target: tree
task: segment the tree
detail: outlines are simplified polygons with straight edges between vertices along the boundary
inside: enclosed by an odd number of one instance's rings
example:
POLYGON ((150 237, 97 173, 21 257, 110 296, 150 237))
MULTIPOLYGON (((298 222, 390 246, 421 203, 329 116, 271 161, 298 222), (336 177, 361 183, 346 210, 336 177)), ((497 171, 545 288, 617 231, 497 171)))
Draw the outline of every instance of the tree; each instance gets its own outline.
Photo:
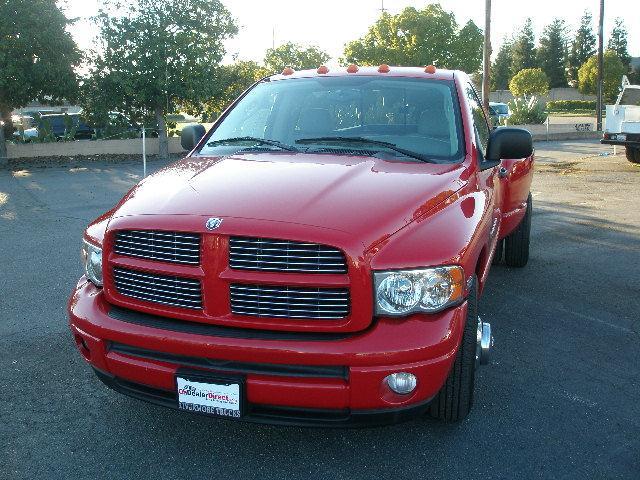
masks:
POLYGON ((511 72, 513 39, 505 38, 499 50, 491 67, 491 90, 504 90, 508 89, 509 82, 512 76, 511 72))
POLYGON ((544 71, 549 80, 549 86, 552 88, 567 86, 567 79, 565 69, 567 53, 566 25, 564 20, 555 18, 550 24, 546 26, 540 39, 539 46, 536 53, 538 66, 544 71))
POLYGON ((288 42, 275 48, 271 48, 266 51, 264 62, 266 69, 271 73, 280 73, 284 68, 288 66, 296 70, 316 68, 326 62, 331 56, 327 53, 314 46, 305 48, 292 42, 288 42))
POLYGON ((614 27, 611 32, 607 47, 607 49, 614 51, 620 59, 628 72, 630 65, 631 57, 628 52, 627 41, 627 32, 622 19, 620 18, 616 18, 614 27))
POLYGON ((568 57, 568 75, 570 84, 575 87, 578 83, 578 70, 596 51, 596 37, 593 31, 593 22, 591 13, 585 10, 580 22, 580 25, 573 39, 568 57))
POLYGON ((514 97, 524 97, 525 99, 533 95, 543 95, 549 92, 549 81, 543 70, 539 68, 534 68, 532 69, 524 69, 517 73, 510 81, 509 88, 514 97))
MULTIPOLYGON (((607 50, 604 54, 603 87, 603 96, 607 102, 613 102, 617 97, 621 83, 621 78, 627 71, 622 61, 613 50, 607 50)), ((578 88, 581 93, 590 94, 597 94, 598 65, 597 56, 593 55, 580 68, 578 72, 578 88)))
POLYGON ((225 52, 223 41, 237 32, 237 27, 229 12, 219 0, 135 0, 123 5, 116 0, 106 0, 97 21, 101 32, 101 45, 86 83, 84 105, 88 111, 122 110, 133 118, 141 118, 152 113, 159 130, 159 153, 162 158, 168 158, 168 146, 165 116, 179 108, 194 112, 201 108, 201 104, 216 93, 220 62, 225 52), (110 15, 109 9, 118 9, 118 15, 110 15))
POLYGON ((512 57, 511 70, 511 75, 513 76, 523 69, 535 68, 536 66, 535 37, 531 18, 527 18, 521 30, 514 40, 511 56, 512 57))
POLYGON ((269 75, 269 71, 265 68, 252 61, 238 61, 230 65, 223 65, 219 72, 218 79, 219 91, 205 105, 205 113, 208 118, 215 118, 218 116, 240 95, 249 87, 259 79, 269 75))
POLYGON ((364 65, 378 65, 384 63, 407 66, 434 64, 443 68, 461 69, 471 73, 479 69, 482 62, 483 35, 480 29, 470 21, 460 30, 452 12, 445 12, 439 4, 431 4, 420 10, 410 7, 406 8, 396 15, 385 13, 371 26, 364 37, 350 42, 345 46, 343 62, 364 65))
MULTIPOLYGON (((62 12, 56 5, 55 0, 14 0, 0 2, 0 122, 9 122, 11 111, 36 100, 53 104, 61 102, 65 99, 73 100, 77 92, 77 80, 74 68, 80 64, 81 56, 71 36, 65 29, 70 23, 62 12)), ((0 161, 7 157, 4 130, 0 127, 0 161)))

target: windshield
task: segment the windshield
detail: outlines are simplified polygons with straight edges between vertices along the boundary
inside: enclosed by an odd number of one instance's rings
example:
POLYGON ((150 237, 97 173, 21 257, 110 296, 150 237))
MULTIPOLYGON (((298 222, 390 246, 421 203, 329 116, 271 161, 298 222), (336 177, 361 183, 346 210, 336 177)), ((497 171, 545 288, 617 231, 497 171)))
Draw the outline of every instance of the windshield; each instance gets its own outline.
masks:
MULTIPOLYGON (((48 115, 41 117, 41 122, 45 122, 53 128, 66 128, 65 119, 65 115, 48 115)), ((77 126, 81 125, 80 118, 78 115, 68 115, 69 120, 71 123, 71 125, 77 126)))
POLYGON ((491 104, 491 108, 498 114, 508 114, 508 106, 505 104, 491 104))
POLYGON ((463 152, 460 114, 454 82, 397 77, 321 77, 266 81, 257 85, 241 100, 216 128, 200 152, 209 155, 229 154, 229 144, 235 143, 235 150, 257 144, 266 149, 278 148, 276 143, 304 152, 341 152, 347 148, 350 154, 366 154, 404 161, 416 159, 441 163, 462 161, 463 152), (262 139, 270 141, 269 145, 249 139, 262 139))

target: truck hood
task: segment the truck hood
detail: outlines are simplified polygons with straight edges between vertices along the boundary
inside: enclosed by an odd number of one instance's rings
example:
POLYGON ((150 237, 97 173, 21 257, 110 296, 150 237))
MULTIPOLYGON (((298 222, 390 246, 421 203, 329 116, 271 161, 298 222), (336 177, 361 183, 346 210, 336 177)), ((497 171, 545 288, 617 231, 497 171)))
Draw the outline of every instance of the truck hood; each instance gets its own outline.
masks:
POLYGON ((319 154, 282 153, 237 154, 225 157, 189 157, 157 172, 134 187, 114 211, 113 217, 148 215, 193 215, 266 220, 300 224, 337 230, 359 237, 366 246, 376 240, 394 233, 412 221, 423 216, 436 205, 442 202, 466 183, 466 170, 462 164, 434 164, 392 161, 371 157, 319 154))

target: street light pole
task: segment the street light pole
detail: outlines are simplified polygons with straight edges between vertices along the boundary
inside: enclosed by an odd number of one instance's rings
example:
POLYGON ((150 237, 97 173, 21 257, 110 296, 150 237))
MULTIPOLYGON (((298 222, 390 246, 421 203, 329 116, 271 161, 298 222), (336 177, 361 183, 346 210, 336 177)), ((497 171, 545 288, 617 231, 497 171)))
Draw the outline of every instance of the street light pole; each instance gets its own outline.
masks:
POLYGON ((597 92, 597 100, 596 105, 597 131, 602 131, 602 118, 603 96, 603 72, 604 68, 603 51, 603 32, 604 10, 604 0, 600 0, 599 24, 598 29, 598 69, 597 92))
POLYGON ((482 88, 483 108, 488 115, 489 109, 490 83, 491 45, 490 37, 491 15, 491 0, 485 0, 485 18, 484 41, 483 70, 483 81, 482 88))

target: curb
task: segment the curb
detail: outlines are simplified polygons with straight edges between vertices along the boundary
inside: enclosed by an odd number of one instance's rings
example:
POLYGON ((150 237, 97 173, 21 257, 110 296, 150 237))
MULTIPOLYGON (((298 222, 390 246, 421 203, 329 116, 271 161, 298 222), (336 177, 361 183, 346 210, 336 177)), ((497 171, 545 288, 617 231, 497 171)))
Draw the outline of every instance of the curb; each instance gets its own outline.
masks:
POLYGON ((558 133, 540 133, 532 134, 533 141, 555 141, 568 140, 591 139, 598 139, 602 138, 602 132, 594 131, 589 131, 585 132, 579 131, 574 132, 558 133))

